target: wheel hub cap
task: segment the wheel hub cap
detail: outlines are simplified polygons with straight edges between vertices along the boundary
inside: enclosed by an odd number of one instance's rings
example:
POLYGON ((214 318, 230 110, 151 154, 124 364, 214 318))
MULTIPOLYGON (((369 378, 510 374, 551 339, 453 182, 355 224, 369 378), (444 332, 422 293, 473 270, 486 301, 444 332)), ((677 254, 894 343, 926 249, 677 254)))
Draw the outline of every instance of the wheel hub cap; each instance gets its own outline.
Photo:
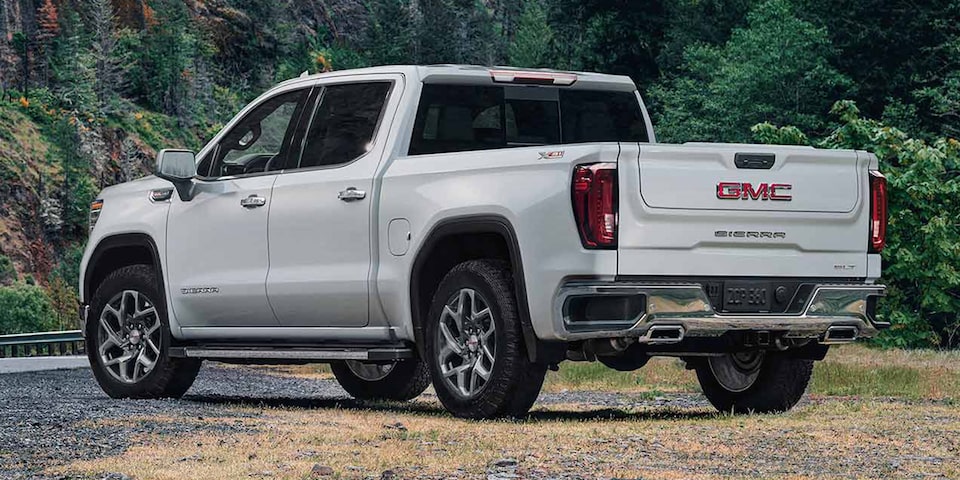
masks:
POLYGON ((442 380, 452 391, 464 398, 474 397, 482 391, 491 377, 495 361, 496 349, 495 321, 487 302, 479 293, 472 289, 464 288, 453 295, 448 300, 440 316, 435 343, 442 380))

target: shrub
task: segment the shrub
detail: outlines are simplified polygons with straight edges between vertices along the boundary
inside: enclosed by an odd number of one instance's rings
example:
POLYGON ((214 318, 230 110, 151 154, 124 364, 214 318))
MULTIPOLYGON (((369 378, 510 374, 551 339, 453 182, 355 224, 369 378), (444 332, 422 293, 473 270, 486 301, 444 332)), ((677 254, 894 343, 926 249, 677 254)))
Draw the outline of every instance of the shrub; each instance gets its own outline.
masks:
POLYGON ((10 258, 0 253, 0 285, 7 285, 17 280, 17 273, 10 258))
POLYGON ((18 283, 8 287, 0 287, 0 334, 26 333, 53 330, 57 328, 54 311, 44 289, 38 286, 24 283, 18 283))
MULTIPOLYGON (((960 142, 954 139, 937 139, 930 143, 914 138, 880 121, 862 118, 854 102, 842 101, 834 104, 831 113, 839 117, 840 123, 825 139, 815 143, 819 147, 867 150, 876 154, 880 161, 880 169, 887 177, 889 193, 889 224, 887 232, 887 246, 883 252, 883 280, 889 287, 888 296, 881 302, 879 316, 892 323, 892 328, 878 337, 877 342, 884 346, 907 347, 928 347, 938 343, 944 346, 960 344, 960 218, 960 142)), ((769 143, 789 143, 797 138, 792 130, 759 125, 754 130, 757 140, 769 143)))

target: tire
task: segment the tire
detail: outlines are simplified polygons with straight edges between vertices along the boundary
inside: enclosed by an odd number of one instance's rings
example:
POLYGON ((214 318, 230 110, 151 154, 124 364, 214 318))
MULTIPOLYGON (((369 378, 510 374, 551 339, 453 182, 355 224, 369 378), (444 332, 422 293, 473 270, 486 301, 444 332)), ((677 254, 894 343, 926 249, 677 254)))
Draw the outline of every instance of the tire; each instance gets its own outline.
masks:
POLYGON ((434 295, 425 325, 424 347, 436 394, 445 408, 456 417, 475 419, 525 416, 536 400, 545 378, 547 365, 530 362, 526 352, 510 270, 505 262, 489 260, 470 260, 457 265, 446 274, 434 295))
POLYGON ((724 373, 724 362, 731 362, 735 354, 718 357, 713 357, 700 361, 695 367, 699 382, 706 397, 717 410, 736 414, 757 413, 778 413, 790 410, 802 397, 809 383, 813 367, 813 360, 789 358, 779 353, 767 353, 757 352, 761 355, 758 366, 746 370, 750 373, 740 380, 745 380, 741 385, 736 385, 736 378, 731 382, 729 373, 724 373))
POLYGON ((90 316, 85 327, 88 357, 96 380, 107 395, 113 398, 153 399, 158 398, 179 398, 191 387, 198 373, 202 361, 194 359, 170 358, 169 348, 173 342, 165 309, 166 305, 157 285, 157 274, 149 265, 131 265, 114 271, 99 285, 91 300, 90 316), (108 327, 112 333, 105 333, 108 327), (126 356, 126 361, 118 362, 126 356))
POLYGON ((417 359, 397 362, 385 365, 364 364, 350 361, 332 363, 331 368, 339 384, 354 398, 360 400, 379 400, 406 401, 418 397, 430 385, 430 376, 428 368, 423 361, 417 359))

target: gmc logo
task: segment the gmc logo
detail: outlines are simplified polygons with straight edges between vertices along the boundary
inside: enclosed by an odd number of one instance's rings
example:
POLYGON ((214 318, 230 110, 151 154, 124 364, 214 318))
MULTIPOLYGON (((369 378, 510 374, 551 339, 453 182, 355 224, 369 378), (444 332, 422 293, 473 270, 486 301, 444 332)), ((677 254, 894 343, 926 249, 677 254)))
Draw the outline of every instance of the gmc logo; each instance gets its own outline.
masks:
POLYGON ((791 184, 771 183, 761 183, 754 187, 751 183, 729 182, 719 182, 717 185, 717 199, 729 199, 733 200, 740 199, 788 201, 792 200, 792 195, 783 192, 793 189, 791 184))

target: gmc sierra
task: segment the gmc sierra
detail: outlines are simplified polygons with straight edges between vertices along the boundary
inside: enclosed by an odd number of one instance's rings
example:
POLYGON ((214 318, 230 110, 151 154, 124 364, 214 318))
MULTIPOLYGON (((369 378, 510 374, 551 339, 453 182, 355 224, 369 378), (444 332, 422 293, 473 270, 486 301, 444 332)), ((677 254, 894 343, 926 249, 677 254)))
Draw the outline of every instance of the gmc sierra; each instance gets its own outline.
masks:
POLYGON ((886 223, 886 185, 874 154, 793 146, 694 143, 671 145, 658 143, 636 85, 627 77, 588 73, 444 65, 381 67, 304 76, 277 85, 247 106, 199 152, 163 150, 157 156, 156 175, 105 189, 91 207, 90 237, 81 269, 81 299, 90 362, 100 387, 111 397, 179 397, 192 385, 203 359, 242 363, 329 362, 339 383, 355 398, 405 400, 418 396, 432 382, 442 404, 456 416, 475 418, 524 415, 536 400, 547 370, 565 360, 598 361, 616 370, 640 369, 652 355, 680 357, 695 371, 707 397, 720 411, 787 411, 803 396, 815 360, 822 359, 830 345, 872 336, 886 325, 875 318, 886 223))

